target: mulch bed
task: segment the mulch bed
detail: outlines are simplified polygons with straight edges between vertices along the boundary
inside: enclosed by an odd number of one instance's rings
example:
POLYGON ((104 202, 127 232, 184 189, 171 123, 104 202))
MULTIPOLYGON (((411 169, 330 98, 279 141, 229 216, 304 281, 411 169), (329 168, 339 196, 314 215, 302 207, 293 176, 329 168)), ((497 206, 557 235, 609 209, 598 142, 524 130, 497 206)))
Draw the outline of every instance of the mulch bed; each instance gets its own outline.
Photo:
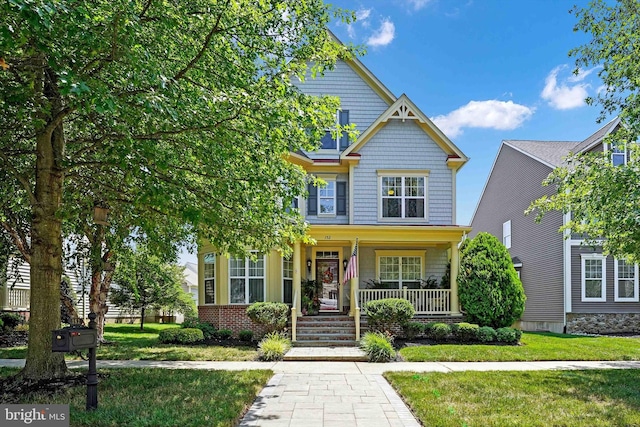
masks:
POLYGON ((12 331, 8 332, 4 331, 5 332, 0 333, 0 348, 12 347, 19 346, 26 346, 28 342, 28 331, 12 331))
MULTIPOLYGON (((3 378, 0 378, 0 403, 6 404, 17 403, 26 396, 30 394, 37 393, 39 397, 47 397, 52 396, 72 387, 84 387, 86 384, 86 375, 77 372, 69 371, 66 377, 36 380, 28 379, 15 376, 3 378)), ((101 379, 107 378, 110 374, 98 373, 98 378, 101 379)))

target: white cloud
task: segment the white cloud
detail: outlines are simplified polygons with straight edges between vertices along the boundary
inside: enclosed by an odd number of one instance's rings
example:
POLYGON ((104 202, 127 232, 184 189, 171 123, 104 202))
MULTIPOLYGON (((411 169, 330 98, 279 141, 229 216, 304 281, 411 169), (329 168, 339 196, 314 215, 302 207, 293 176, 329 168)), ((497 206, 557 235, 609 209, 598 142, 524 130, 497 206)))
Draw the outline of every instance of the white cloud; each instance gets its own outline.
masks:
POLYGON ((435 116, 432 120, 447 136, 452 138, 462 134, 464 128, 488 128, 500 130, 511 130, 519 127, 522 123, 533 115, 535 109, 509 101, 489 100, 484 101, 471 101, 467 104, 445 115, 435 116))
POLYGON ((389 44, 394 39, 395 33, 395 25, 389 19, 385 19, 381 24, 381 26, 371 35, 367 41, 367 44, 373 47, 380 46, 385 46, 389 44))
POLYGON ((602 66, 597 66, 587 70, 581 69, 581 67, 578 71, 578 74, 572 74, 567 80, 567 81, 572 82, 580 82, 584 80, 585 78, 598 69, 602 68, 602 66))
POLYGON ((365 26, 367 25, 367 19, 370 17, 371 13, 371 9, 359 9, 356 13, 356 21, 365 26))
POLYGON ((411 6, 416 10, 418 10, 422 8, 432 1, 430 0, 407 0, 407 3, 411 6))
POLYGON ((590 85, 583 83, 577 83, 570 86, 566 83, 574 83, 582 80, 594 70, 592 69, 585 73, 584 77, 578 80, 571 80, 568 78, 563 82, 558 83, 558 76, 559 72, 568 67, 564 65, 553 69, 545 79, 545 86, 541 94, 542 98, 548 101, 549 105, 556 109, 563 110, 580 107, 585 105, 585 99, 588 95, 587 89, 590 85))

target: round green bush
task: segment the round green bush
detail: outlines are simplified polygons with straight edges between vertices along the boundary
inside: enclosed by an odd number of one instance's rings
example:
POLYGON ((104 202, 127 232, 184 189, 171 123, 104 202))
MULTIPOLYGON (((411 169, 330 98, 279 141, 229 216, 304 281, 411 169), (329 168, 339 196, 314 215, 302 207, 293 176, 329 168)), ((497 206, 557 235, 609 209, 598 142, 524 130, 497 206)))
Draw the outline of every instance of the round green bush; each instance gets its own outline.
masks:
POLYGON ((446 340, 451 333, 451 328, 449 324, 443 323, 433 323, 430 327, 428 331, 428 338, 432 339, 436 341, 442 341, 446 340))
POLYGON ((367 355, 370 362, 387 362, 395 359, 396 353, 391 343, 392 337, 381 332, 366 332, 360 341, 360 347, 367 355))
POLYGON ((458 277, 459 295, 459 300, 468 320, 472 323, 498 328, 511 326, 523 314, 526 298, 522 284, 514 268, 508 251, 495 237, 488 233, 482 231, 473 239, 464 244, 461 253, 460 269, 458 277))
POLYGON ((284 356, 289 350, 291 347, 291 342, 282 332, 272 332, 265 335, 258 345, 258 353, 260 360, 267 361, 273 361, 282 360, 284 356))
POLYGON ((253 337, 253 331, 249 330, 241 330, 238 335, 239 339, 242 341, 248 342, 252 341, 253 337))
POLYGON ((403 325, 415 316, 415 310, 412 304, 407 300, 396 298, 389 298, 371 301, 364 304, 363 309, 367 317, 368 326, 373 330, 390 334, 394 325, 403 325))
POLYGON ((489 343, 495 341, 496 341, 497 337, 496 331, 491 327, 487 326, 483 326, 478 329, 478 340, 481 342, 485 343, 489 343))
POLYGON ((3 323, 6 330, 13 330, 23 321, 23 317, 20 314, 11 312, 4 312, 0 314, 0 319, 3 323))
POLYGON ((479 326, 475 324, 465 323, 467 322, 462 322, 451 325, 451 331, 454 338, 459 342, 472 342, 478 340, 478 332, 479 326))
POLYGON ((196 317, 190 317, 185 319, 181 325, 182 328, 193 328, 200 329, 203 333, 205 339, 211 339, 215 337, 217 330, 215 326, 211 322, 202 321, 196 317))
POLYGON ((420 336, 424 334, 425 328, 425 324, 418 322, 406 322, 402 327, 405 339, 413 339, 420 336))
POLYGON ((268 333, 276 331, 280 331, 284 330, 287 324, 289 312, 288 304, 276 302, 258 302, 250 305, 246 311, 248 317, 255 323, 263 326, 268 333))
POLYGON ((229 329, 221 329, 217 331, 216 332, 215 334, 218 339, 225 340, 229 339, 233 336, 233 332, 229 329))
POLYGON ((204 340, 204 336, 203 332, 199 329, 195 328, 182 328, 178 329, 168 329, 164 330, 159 333, 159 339, 161 343, 193 344, 204 340))
POLYGON ((506 327, 500 328, 496 330, 497 337, 497 341, 500 342, 510 344, 515 344, 518 342, 521 335, 521 331, 513 328, 506 327))

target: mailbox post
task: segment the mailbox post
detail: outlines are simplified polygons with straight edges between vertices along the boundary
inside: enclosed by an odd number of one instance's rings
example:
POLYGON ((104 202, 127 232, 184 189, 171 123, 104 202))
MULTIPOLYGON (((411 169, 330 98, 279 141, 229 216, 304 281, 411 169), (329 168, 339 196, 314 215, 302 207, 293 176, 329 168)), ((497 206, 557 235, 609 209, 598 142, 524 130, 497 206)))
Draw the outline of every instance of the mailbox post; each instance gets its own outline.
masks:
POLYGON ((89 368, 87 376, 87 393, 86 410, 94 410, 98 408, 96 357, 97 338, 96 321, 96 314, 92 312, 89 315, 90 322, 88 328, 83 326, 73 326, 52 331, 52 352, 72 352, 78 350, 85 349, 89 349, 89 368))

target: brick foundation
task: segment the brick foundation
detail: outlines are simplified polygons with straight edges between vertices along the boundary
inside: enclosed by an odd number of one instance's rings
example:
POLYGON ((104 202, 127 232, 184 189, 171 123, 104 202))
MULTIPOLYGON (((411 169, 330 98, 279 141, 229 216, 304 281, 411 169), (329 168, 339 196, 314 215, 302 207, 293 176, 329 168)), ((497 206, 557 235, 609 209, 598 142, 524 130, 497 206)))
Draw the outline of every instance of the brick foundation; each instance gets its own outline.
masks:
POLYGON ((567 313, 566 333, 602 334, 629 333, 640 333, 640 313, 601 313, 597 314, 579 313, 567 313))
POLYGON ((207 305, 205 306, 198 306, 198 316, 201 321, 206 321, 211 323, 218 329, 228 329, 232 331, 236 337, 241 330, 250 330, 254 332, 254 337, 259 337, 265 334, 265 328, 252 322, 246 314, 246 310, 249 305, 207 305))

